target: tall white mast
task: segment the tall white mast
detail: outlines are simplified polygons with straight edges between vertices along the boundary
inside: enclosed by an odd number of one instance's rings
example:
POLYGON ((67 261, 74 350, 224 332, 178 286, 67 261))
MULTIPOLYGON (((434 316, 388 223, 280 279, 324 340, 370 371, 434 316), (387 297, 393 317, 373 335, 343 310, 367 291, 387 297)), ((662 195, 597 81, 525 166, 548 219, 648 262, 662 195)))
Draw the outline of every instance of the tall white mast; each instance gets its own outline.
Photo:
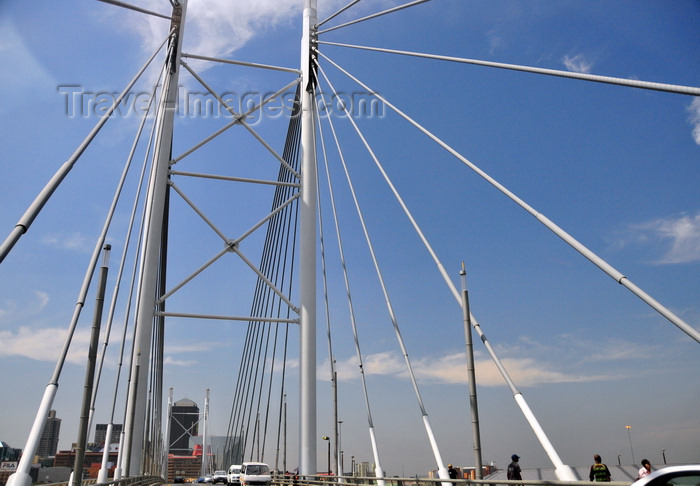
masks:
POLYGON ((316 221, 317 205, 316 180, 317 174, 315 144, 314 121, 312 107, 314 83, 311 59, 311 47, 315 35, 317 19, 316 0, 305 0, 301 49, 302 88, 301 93, 301 125, 302 181, 301 185, 300 280, 300 435, 299 463, 301 476, 316 474, 316 353, 316 221))
MULTIPOLYGON (((169 46, 167 63, 168 69, 164 78, 163 87, 158 112, 155 149, 148 190, 145 228, 147 233, 143 241, 140 282, 133 359, 140 355, 139 377, 131 376, 128 393, 125 450, 128 467, 125 473, 129 476, 137 475, 142 472, 142 446, 144 438, 149 368, 152 333, 161 250, 161 243, 169 165, 171 156, 174 116, 177 108, 180 55, 183 37, 187 0, 174 1, 171 28, 172 35, 169 46)), ((132 361, 132 372, 137 369, 136 362, 132 361)))

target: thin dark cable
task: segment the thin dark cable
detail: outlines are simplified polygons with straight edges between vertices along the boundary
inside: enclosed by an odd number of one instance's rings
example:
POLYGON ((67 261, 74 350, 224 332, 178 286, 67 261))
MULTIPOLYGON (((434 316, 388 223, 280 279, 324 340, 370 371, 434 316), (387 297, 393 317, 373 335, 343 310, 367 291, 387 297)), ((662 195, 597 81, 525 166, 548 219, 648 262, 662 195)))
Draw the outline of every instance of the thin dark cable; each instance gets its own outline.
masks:
POLYGON ((406 4, 391 8, 377 13, 342 24, 323 30, 317 32, 317 34, 320 34, 328 32, 344 27, 358 23, 368 20, 391 13, 410 7, 424 3, 431 0, 415 0, 406 4))
POLYGON ((331 20, 340 14, 361 1, 362 0, 354 0, 348 4, 337 11, 333 14, 328 17, 314 26, 317 28, 331 20))
MULTIPOLYGON (((287 228, 286 232, 280 236, 281 240, 278 240, 276 247, 283 250, 282 258, 277 258, 276 280, 283 291, 285 284, 285 275, 290 237, 290 220, 292 212, 290 207, 280 218, 281 227, 287 228)), ((274 365, 270 369, 270 376, 268 384, 268 392, 266 410, 264 425, 265 433, 263 436, 263 443, 262 450, 264 455, 266 441, 267 423, 269 419, 269 411, 274 370, 274 365)), ((287 152, 291 152, 293 159, 289 159, 289 154, 286 154, 291 165, 298 165, 298 145, 293 143, 287 152)), ((292 188, 286 187, 280 191, 282 194, 281 200, 289 199, 292 188)), ((281 299, 277 298, 276 313, 277 317, 281 317, 282 303, 281 299)), ((288 180, 292 178, 292 174, 287 170, 281 172, 280 176, 284 177, 288 180)), ((276 351, 276 339, 277 335, 275 335, 275 343, 272 350, 273 364, 276 351)), ((298 122, 293 128, 293 138, 298 134, 298 122)))
MULTIPOLYGON (((170 20, 173 18, 168 15, 162 14, 145 9, 116 0, 97 0, 99 1, 131 10, 150 15, 170 20)), ((179 2, 176 6, 171 0, 171 4, 173 4, 173 7, 179 6, 179 2)))
MULTIPOLYGON (((296 223, 293 232, 289 230, 292 216, 295 215, 295 224, 298 217, 298 199, 294 204, 294 211, 292 208, 285 212, 286 220, 284 226, 288 228, 285 237, 285 241, 281 246, 284 250, 283 260, 280 263, 282 272, 280 276, 281 290, 284 291, 285 277, 285 272, 287 268, 287 261, 289 254, 289 247, 290 237, 293 246, 296 239, 296 223)), ((277 341, 279 325, 277 325, 275 331, 275 341, 273 347, 273 361, 271 366, 266 409, 264 424, 263 443, 262 447, 263 457, 265 448, 271 398, 272 392, 272 386, 275 367, 274 365, 277 348, 277 341)), ((298 153, 299 145, 292 147, 293 159, 298 165, 298 153)), ((281 299, 277 299, 277 308, 276 315, 280 318, 283 306, 281 299)), ((291 288, 293 272, 289 272, 289 277, 290 297, 291 295, 291 288)), ((286 179, 291 179, 292 175, 289 171, 285 171, 286 179)), ((295 123, 294 134, 297 135, 299 124, 295 123)), ((287 310, 287 318, 290 313, 289 307, 285 306, 287 310)), ((287 187, 285 193, 291 192, 291 188, 287 187)), ((288 197, 286 193, 284 199, 288 197)), ((283 368, 285 364, 283 361, 283 368)))
MULTIPOLYGON (((252 407, 248 407, 248 397, 262 391, 256 386, 263 371, 258 364, 252 365, 255 359, 268 360, 268 350, 264 351, 259 348, 263 345, 259 323, 252 323, 247 334, 246 343, 251 347, 239 370, 238 396, 244 395, 244 406, 239 404, 238 410, 231 413, 239 415, 233 419, 229 428, 230 435, 235 435, 239 428, 249 431, 242 436, 243 455, 248 456, 248 444, 251 443, 251 454, 256 440, 250 441, 251 422, 253 417, 252 407), (253 383, 246 387, 245 383, 253 383)), ((287 207, 269 221, 264 253, 262 259, 261 272, 278 286, 280 281, 280 260, 279 247, 289 247, 289 230, 286 238, 281 236, 281 228, 289 225, 287 214, 291 209, 287 207)), ((251 315, 270 315, 272 311, 271 302, 277 302, 277 308, 281 305, 277 297, 265 283, 259 280, 256 289, 251 315)), ((293 116, 290 122, 283 158, 292 165, 298 164, 300 138, 298 127, 299 123, 298 116, 293 116)), ((277 187, 273 203, 273 209, 288 199, 290 190, 297 188, 277 187)), ((292 181, 294 177, 287 168, 281 166, 278 181, 292 181)), ((269 380, 273 379, 271 374, 269 380)))
POLYGON ((637 88, 687 95, 700 96, 700 87, 678 85, 654 82, 575 72, 496 62, 416 52, 366 46, 320 41, 317 43, 335 46, 363 50, 385 53, 409 56, 420 58, 481 66, 559 77, 637 88))

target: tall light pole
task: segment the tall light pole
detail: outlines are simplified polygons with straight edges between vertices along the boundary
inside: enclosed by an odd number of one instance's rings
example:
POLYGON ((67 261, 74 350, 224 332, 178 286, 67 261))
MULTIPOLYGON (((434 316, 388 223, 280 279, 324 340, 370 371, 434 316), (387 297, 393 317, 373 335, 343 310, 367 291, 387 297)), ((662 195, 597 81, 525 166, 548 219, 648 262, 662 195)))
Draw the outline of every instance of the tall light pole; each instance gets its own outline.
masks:
POLYGON ((328 446, 327 461, 327 469, 329 477, 331 475, 330 456, 330 438, 327 436, 323 436, 322 439, 326 441, 327 441, 328 446))
POLYGON ((355 474, 355 462, 354 455, 352 455, 351 458, 351 474, 354 478, 355 474))
POLYGON ((666 464, 667 464, 666 459, 665 453, 665 449, 662 449, 662 453, 663 463, 666 464))
POLYGON ((337 476, 343 476, 342 459, 342 426, 343 420, 337 420, 338 428, 338 435, 336 439, 336 473, 337 476))
POLYGON ((628 432, 628 437, 630 445, 632 460, 632 464, 634 465, 635 463, 633 450, 631 436, 631 426, 627 425, 625 426, 628 432))
POLYGON ((480 434, 476 388, 475 371, 475 367, 472 340, 472 326, 470 317, 469 302, 465 266, 463 261, 460 273, 462 288, 463 321, 465 336, 465 343, 467 359, 467 367, 469 382, 469 395, 472 425, 473 447, 475 462, 475 479, 483 479, 483 473, 480 434))

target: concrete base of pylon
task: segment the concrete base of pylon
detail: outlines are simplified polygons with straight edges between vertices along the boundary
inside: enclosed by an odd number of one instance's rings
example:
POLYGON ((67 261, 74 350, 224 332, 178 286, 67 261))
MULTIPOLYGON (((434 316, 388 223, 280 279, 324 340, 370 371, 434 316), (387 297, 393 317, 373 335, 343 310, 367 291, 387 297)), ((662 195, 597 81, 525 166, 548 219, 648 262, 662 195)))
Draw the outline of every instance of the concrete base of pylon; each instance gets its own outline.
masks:
POLYGON ((32 486, 33 481, 31 477, 28 473, 17 472, 9 476, 6 486, 32 486))

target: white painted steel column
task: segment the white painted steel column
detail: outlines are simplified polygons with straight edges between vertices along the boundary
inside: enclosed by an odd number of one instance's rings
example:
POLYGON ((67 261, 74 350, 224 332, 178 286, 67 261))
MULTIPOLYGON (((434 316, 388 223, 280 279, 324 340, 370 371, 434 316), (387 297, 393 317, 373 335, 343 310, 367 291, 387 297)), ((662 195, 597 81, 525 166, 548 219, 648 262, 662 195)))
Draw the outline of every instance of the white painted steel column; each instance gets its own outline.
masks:
POLYGON ((23 454, 20 459, 16 472, 11 475, 7 481, 7 486, 31 486, 33 481, 29 473, 34 456, 38 448, 46 420, 55 397, 58 386, 57 382, 51 382, 46 388, 26 445, 23 454))
POLYGON ((316 414, 316 251, 317 175, 315 145, 314 120, 312 108, 313 76, 311 61, 311 44, 317 21, 316 0, 306 0, 303 16, 303 30, 301 46, 302 89, 301 94, 301 137, 302 159, 300 255, 300 437, 299 459, 300 471, 301 476, 316 474, 316 443, 317 439, 316 414))
POLYGON ((105 441, 100 471, 98 471, 97 484, 107 483, 109 478, 108 473, 108 465, 109 453, 111 446, 111 441, 113 429, 113 424, 110 422, 107 426, 105 441))
POLYGON ((164 84, 159 107, 157 135, 153 158, 154 162, 150 177, 147 197, 146 220, 145 226, 147 234, 143 241, 139 294, 133 357, 131 369, 137 370, 137 360, 140 354, 140 364, 137 377, 131 376, 128 394, 125 447, 129 466, 125 474, 131 476, 140 474, 142 466, 142 449, 146 411, 152 329, 155 307, 155 295, 159 272, 162 229, 172 141, 174 116, 177 108, 179 66, 187 0, 181 0, 174 6, 171 27, 174 31, 169 50, 169 70, 164 79, 164 84))
MULTIPOLYGON (((375 461, 375 476, 378 478, 384 478, 384 471, 379 460, 379 456, 377 443, 374 428, 372 425, 369 429, 370 440, 374 459, 375 461)), ((377 486, 385 486, 385 480, 381 479, 377 481, 377 486)), ((354 466, 352 475, 354 476, 354 466)))
POLYGON ((125 432, 123 426, 121 431, 118 449, 119 450, 118 455, 116 466, 114 470, 113 480, 116 481, 120 480, 122 478, 123 468, 122 466, 124 458, 123 457, 122 452, 124 448, 125 438, 125 432))
POLYGON ((558 480, 563 481, 576 481, 578 480, 572 468, 564 463, 559 457, 556 451, 548 439, 545 433, 521 394, 519 393, 514 396, 515 401, 517 402, 526 418, 555 467, 555 474, 558 480))
POLYGON ((161 476, 168 481, 168 466, 170 446, 170 437, 169 435, 171 430, 170 427, 172 411, 173 399, 173 387, 169 388, 168 402, 167 413, 167 417, 165 421, 164 438, 163 436, 164 443, 163 458, 162 471, 161 476))
POLYGON ((207 451, 207 441, 209 406, 209 394, 210 390, 207 388, 205 397, 203 417, 202 445, 202 454, 201 473, 201 477, 208 473, 209 468, 207 451))

